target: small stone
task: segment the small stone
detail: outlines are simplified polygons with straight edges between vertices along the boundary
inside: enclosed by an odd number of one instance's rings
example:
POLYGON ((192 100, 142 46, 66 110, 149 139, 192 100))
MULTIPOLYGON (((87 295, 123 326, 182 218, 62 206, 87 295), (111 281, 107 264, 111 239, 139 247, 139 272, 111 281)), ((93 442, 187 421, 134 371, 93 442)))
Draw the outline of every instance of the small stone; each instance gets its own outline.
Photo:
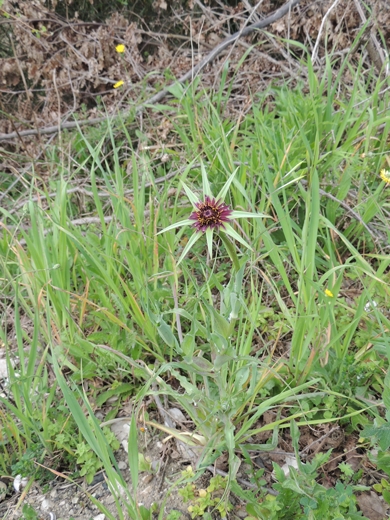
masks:
POLYGON ((79 496, 76 496, 72 498, 71 503, 74 505, 78 504, 80 499, 79 496))
POLYGON ((59 492, 55 489, 54 489, 50 492, 50 496, 53 500, 54 499, 57 497, 58 493, 59 492))
POLYGON ((25 488, 28 482, 28 478, 24 477, 24 478, 19 474, 15 477, 13 485, 16 492, 18 492, 25 488))
POLYGON ((246 509, 241 508, 237 510, 236 509, 235 513, 237 517, 245 519, 243 518, 245 518, 249 515, 248 514, 245 510, 246 509))
POLYGON ((118 463, 118 467, 120 470, 124 470, 128 468, 128 464, 124 461, 119 461, 118 463))
POLYGON ((93 486, 99 483, 104 481, 104 473, 102 472, 98 472, 94 477, 91 484, 93 486))
POLYGON ((48 499, 44 498, 41 504, 41 510, 44 511, 50 511, 48 510, 52 509, 52 505, 50 501, 48 499))
POLYGON ((105 520, 105 518, 106 518, 104 514, 100 514, 96 516, 92 519, 95 520, 105 520))

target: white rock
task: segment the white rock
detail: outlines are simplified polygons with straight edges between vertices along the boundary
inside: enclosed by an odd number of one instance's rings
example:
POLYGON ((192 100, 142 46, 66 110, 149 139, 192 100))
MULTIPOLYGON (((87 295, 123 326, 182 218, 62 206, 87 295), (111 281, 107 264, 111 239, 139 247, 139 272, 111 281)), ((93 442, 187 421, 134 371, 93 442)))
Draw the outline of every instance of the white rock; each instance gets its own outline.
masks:
POLYGON ((98 515, 94 517, 93 516, 93 520, 105 520, 105 518, 106 518, 104 514, 100 514, 98 515))
POLYGON ((378 303, 377 302, 373 300, 372 302, 367 302, 364 308, 364 309, 366 312, 370 312, 372 310, 377 307, 378 303))
POLYGON ((179 421, 177 422, 182 422, 186 421, 186 419, 184 415, 180 409, 173 407, 168 410, 168 413, 173 419, 179 421))
POLYGON ((118 463, 118 467, 120 470, 124 470, 128 468, 128 464, 124 461, 119 461, 118 463))
POLYGON ((45 498, 42 502, 41 505, 41 510, 43 511, 47 511, 51 509, 52 509, 52 505, 50 501, 45 498))
POLYGON ((294 467, 292 468, 298 469, 298 463, 296 458, 291 456, 286 456, 285 463, 282 467, 283 472, 285 473, 286 477, 288 477, 289 473, 289 466, 294 467))
POLYGON ((18 492, 25 488, 28 482, 28 478, 24 477, 24 478, 19 474, 15 477, 14 481, 13 486, 16 492, 18 492))
POLYGON ((3 379, 8 378, 7 364, 6 359, 0 358, 0 379, 3 379))
POLYGON ((121 442, 128 439, 130 429, 130 425, 129 422, 122 421, 118 421, 110 426, 110 427, 112 431, 115 435, 119 442, 121 442))

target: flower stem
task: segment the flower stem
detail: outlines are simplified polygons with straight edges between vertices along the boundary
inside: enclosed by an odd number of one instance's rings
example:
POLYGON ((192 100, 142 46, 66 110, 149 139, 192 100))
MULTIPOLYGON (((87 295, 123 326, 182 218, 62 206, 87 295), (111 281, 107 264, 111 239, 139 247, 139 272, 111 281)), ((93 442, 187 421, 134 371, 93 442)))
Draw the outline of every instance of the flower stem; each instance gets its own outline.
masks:
POLYGON ((240 265, 238 257, 234 245, 225 234, 221 233, 220 236, 226 248, 231 260, 232 260, 234 267, 237 273, 240 269, 240 265))

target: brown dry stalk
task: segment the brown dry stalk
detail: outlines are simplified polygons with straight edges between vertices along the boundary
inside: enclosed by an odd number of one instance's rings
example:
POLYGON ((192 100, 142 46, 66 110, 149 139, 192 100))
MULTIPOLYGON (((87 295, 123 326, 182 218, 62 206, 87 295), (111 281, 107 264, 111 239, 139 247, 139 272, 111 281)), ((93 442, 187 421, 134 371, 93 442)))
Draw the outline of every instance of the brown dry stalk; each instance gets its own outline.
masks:
MULTIPOLYGON (((195 77, 203 68, 214 60, 221 52, 234 43, 240 38, 248 35, 254 31, 263 29, 281 18, 291 10, 295 6, 302 0, 290 0, 271 15, 262 20, 244 28, 226 38, 218 45, 201 61, 185 74, 176 81, 182 83, 195 77)), ((108 117, 101 117, 71 122, 66 122, 58 125, 46 127, 39 129, 33 129, 16 132, 12 132, 8 134, 0 134, 0 141, 10 140, 19 137, 19 138, 32 135, 51 134, 59 132, 63 129, 67 129, 76 128, 82 125, 90 125, 100 123, 106 120, 108 117)), ((143 111, 146 107, 159 102, 169 93, 169 89, 173 84, 157 93, 135 109, 137 114, 143 111)), ((130 111, 122 113, 122 117, 125 117, 130 111)))

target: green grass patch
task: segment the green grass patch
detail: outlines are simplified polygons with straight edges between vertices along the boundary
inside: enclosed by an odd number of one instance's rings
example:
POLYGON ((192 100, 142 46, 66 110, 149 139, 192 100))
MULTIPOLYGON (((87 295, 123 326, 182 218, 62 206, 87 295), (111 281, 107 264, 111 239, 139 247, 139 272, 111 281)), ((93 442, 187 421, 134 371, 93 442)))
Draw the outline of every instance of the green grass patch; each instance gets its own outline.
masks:
POLYGON ((228 473, 217 485, 222 489, 217 501, 214 488, 189 499, 193 519, 215 510, 228 514, 231 491, 247 504, 248 518, 307 518, 310 512, 321 515, 337 497, 337 515, 328 518, 359 518, 354 494, 360 483, 344 480, 328 491, 317 480, 331 453, 323 453, 306 464, 300 462, 299 427, 339 422, 347 433, 358 433, 375 420, 375 429, 364 429, 366 438, 383 443, 382 453, 388 452, 387 425, 380 408, 389 358, 389 304, 387 184, 379 175, 387 164, 390 117, 385 109, 390 101, 382 83, 362 74, 362 65, 345 62, 336 75, 330 58, 322 76, 317 75, 308 61, 309 85, 274 87, 255 97, 251 109, 238 120, 230 117, 226 73, 217 92, 204 91, 199 80, 190 86, 172 88, 172 100, 149 112, 151 126, 156 113, 163 110, 171 125, 170 142, 176 146, 165 150, 163 162, 148 150, 148 136, 137 130, 138 150, 125 122, 109 122, 99 132, 81 128, 68 137, 75 171, 62 161, 60 150, 52 149, 52 166, 60 173, 49 181, 55 196, 32 184, 26 193, 39 196, 15 213, 1 209, 3 223, 0 250, 4 327, 0 334, 6 347, 8 376, 1 398, 0 468, 4 474, 31 473, 31 447, 40 446, 34 460, 42 464, 60 450, 63 462, 74 468, 77 460, 88 482, 99 468, 104 466, 121 518, 148 518, 137 504, 138 465, 137 414, 150 396, 165 396, 187 416, 192 434, 148 419, 150 427, 172 435, 200 452, 191 482, 222 454, 228 454, 228 473), (222 192, 230 209, 264 216, 229 221, 240 241, 218 228, 195 239, 192 225, 176 228, 171 225, 187 218, 208 190, 215 194, 222 192), (117 447, 110 431, 100 426, 94 413, 117 395, 116 405, 107 408, 106 420, 114 419, 124 399, 133 399, 129 457, 134 492, 122 494, 126 485, 116 465, 113 449, 117 447), (264 479, 251 462, 250 451, 272 451, 289 428, 298 465, 288 476, 275 464, 277 497, 266 493, 264 479), (77 197, 69 190, 81 177, 89 192, 83 206, 90 216, 80 216, 77 197), (251 483, 258 483, 258 491, 248 491, 236 481, 242 463, 249 464, 251 483), (341 80, 346 69, 354 80, 347 85, 341 80), (270 432, 267 442, 259 441, 264 432, 270 432), (288 503, 292 505, 285 516, 280 516, 288 503), (274 417, 264 422, 266 412, 274 417))

